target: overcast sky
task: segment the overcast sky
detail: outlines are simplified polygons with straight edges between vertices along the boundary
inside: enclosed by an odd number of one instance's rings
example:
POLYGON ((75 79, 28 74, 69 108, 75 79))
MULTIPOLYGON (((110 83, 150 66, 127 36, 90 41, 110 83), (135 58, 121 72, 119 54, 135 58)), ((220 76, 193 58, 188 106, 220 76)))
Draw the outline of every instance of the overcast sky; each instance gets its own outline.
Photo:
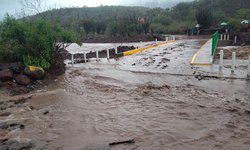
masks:
MULTIPOLYGON (((140 5, 144 3, 146 1, 153 1, 151 0, 39 0, 42 1, 43 7, 44 9, 50 7, 55 7, 59 8, 61 7, 76 6, 80 7, 87 6, 91 7, 103 5, 131 5, 135 4, 136 5, 140 5)), ((12 15, 17 16, 17 14, 21 12, 22 6, 20 2, 20 1, 24 1, 22 0, 0 0, 0 20, 2 19, 7 12, 12 15)), ((191 1, 189 0, 154 0, 157 1, 170 1, 168 2, 177 1, 191 1)), ((30 1, 34 1, 32 0, 27 0, 30 1)))
MULTIPOLYGON (((41 0, 44 6, 43 6, 44 8, 49 7, 54 7, 56 3, 57 8, 58 7, 76 6, 81 7, 85 5, 90 7, 94 6, 98 6, 102 4, 107 5, 118 5, 120 0, 41 0)), ((9 14, 16 15, 16 13, 20 13, 21 9, 22 9, 21 0, 0 0, 0 19, 2 19, 4 15, 8 12, 9 14)), ((31 1, 33 0, 29 0, 31 1)))

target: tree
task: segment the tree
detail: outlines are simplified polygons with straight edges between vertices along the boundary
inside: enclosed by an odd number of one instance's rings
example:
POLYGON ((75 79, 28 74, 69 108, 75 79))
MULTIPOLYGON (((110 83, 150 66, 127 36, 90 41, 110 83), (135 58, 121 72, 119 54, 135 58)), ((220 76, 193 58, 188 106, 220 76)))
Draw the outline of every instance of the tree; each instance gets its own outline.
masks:
POLYGON ((119 32, 120 25, 119 24, 117 21, 113 21, 115 22, 110 23, 107 28, 107 33, 111 36, 116 36, 119 32))
POLYGON ((166 27, 163 25, 159 23, 152 23, 150 26, 151 32, 154 33, 158 34, 162 34, 166 31, 166 27))
POLYGON ((240 32, 240 30, 242 27, 241 22, 242 20, 234 18, 230 18, 228 21, 229 24, 232 25, 234 31, 240 32))
POLYGON ((82 20, 82 23, 81 23, 84 28, 84 29, 87 35, 88 34, 91 32, 94 32, 94 22, 91 20, 89 20, 85 19, 87 20, 82 20))
POLYGON ((235 18, 245 20, 250 20, 250 9, 248 8, 241 8, 243 9, 239 9, 236 13, 235 18))
POLYGON ((193 6, 188 3, 183 2, 178 4, 173 8, 172 12, 171 10, 171 15, 174 16, 172 17, 180 21, 186 20, 190 19, 188 17, 191 12, 192 7, 193 6))
POLYGON ((219 10, 221 11, 215 11, 213 14, 213 23, 217 25, 228 20, 228 18, 223 11, 219 10))
POLYGON ((212 13, 209 9, 205 9, 201 8, 197 10, 196 15, 196 19, 198 24, 202 25, 202 28, 206 29, 210 27, 213 23, 213 17, 212 13))
POLYGON ((23 0, 21 1, 20 2, 22 6, 22 16, 20 17, 25 17, 30 15, 32 14, 36 14, 43 18, 45 18, 45 16, 42 12, 46 10, 47 9, 48 11, 48 8, 45 9, 43 6, 44 6, 43 2, 44 4, 45 0, 23 0))
POLYGON ((159 23, 165 25, 166 26, 172 23, 173 21, 170 16, 164 15, 159 15, 159 16, 155 18, 153 22, 155 23, 159 23))

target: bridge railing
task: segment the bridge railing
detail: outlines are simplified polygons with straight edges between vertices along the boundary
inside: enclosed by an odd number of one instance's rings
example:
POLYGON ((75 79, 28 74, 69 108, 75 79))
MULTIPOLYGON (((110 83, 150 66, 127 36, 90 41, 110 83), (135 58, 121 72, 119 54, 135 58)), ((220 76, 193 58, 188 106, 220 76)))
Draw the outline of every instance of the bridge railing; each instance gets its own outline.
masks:
POLYGON ((211 55, 213 58, 216 50, 216 47, 218 42, 219 32, 218 31, 214 33, 212 37, 212 46, 211 55))

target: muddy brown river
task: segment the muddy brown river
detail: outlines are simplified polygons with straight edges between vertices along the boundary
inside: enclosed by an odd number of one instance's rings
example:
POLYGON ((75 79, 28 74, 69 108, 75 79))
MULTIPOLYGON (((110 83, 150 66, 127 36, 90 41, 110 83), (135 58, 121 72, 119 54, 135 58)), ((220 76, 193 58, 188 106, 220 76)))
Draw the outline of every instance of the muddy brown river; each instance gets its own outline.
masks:
POLYGON ((26 149, 71 150, 83 150, 87 149, 98 150, 106 150, 105 145, 114 142, 130 140, 134 140, 133 143, 113 145, 110 146, 110 150, 206 150, 210 149, 217 150, 250 150, 250 82, 246 80, 214 79, 198 80, 192 76, 177 76, 161 73, 153 73, 126 71, 121 69, 115 64, 97 63, 93 62, 85 65, 68 66, 66 73, 45 88, 29 94, 13 97, 11 97, 1 92, 1 113, 9 112, 12 114, 5 116, 0 116, 1 123, 5 122, 12 125, 5 130, 0 128, 1 144, 2 148, 7 148, 9 143, 13 149, 13 144, 7 142, 14 139, 20 143, 26 143, 26 149), (23 101, 13 101, 21 98, 24 97, 23 101), (16 104, 12 108, 12 103, 16 104))

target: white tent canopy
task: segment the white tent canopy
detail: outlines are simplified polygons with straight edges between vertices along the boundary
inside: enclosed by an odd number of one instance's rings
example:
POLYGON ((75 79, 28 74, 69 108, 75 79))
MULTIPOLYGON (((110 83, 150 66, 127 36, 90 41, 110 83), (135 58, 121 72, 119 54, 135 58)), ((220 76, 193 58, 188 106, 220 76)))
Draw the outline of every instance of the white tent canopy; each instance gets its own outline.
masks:
POLYGON ((227 26, 228 24, 229 23, 223 22, 219 25, 223 26, 227 26))
POLYGON ((240 22, 242 23, 240 24, 249 24, 250 22, 250 21, 246 20, 244 20, 240 22))

